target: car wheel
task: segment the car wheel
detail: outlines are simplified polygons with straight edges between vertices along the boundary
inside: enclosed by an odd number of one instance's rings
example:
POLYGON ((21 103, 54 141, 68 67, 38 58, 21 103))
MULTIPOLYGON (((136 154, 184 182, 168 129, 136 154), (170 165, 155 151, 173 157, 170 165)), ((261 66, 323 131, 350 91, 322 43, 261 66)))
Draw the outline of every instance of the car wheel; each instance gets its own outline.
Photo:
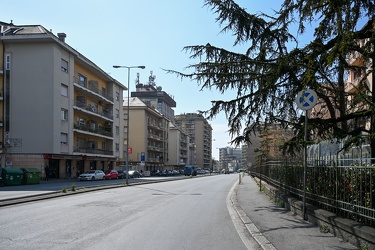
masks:
POLYGON ((94 175, 91 179, 93 182, 95 179, 94 175))

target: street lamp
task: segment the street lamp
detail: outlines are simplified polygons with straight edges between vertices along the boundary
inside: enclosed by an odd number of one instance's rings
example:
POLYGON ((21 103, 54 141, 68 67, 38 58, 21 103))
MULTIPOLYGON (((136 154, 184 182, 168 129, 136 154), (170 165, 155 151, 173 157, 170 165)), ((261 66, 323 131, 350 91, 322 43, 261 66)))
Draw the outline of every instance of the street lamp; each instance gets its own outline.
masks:
POLYGON ((130 69, 135 68, 145 69, 145 66, 123 66, 115 65, 112 67, 117 68, 124 68, 128 69, 128 78, 127 91, 128 89, 127 96, 127 130, 126 134, 127 138, 126 151, 126 185, 128 185, 128 180, 129 162, 129 127, 130 105, 130 99, 129 95, 130 91, 130 69))

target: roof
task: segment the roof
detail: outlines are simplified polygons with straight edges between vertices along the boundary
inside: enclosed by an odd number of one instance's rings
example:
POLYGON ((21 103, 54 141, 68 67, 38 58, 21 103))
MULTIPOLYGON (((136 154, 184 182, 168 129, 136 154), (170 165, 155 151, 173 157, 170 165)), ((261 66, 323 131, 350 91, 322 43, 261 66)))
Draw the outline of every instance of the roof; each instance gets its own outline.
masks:
POLYGON ((91 67, 100 75, 115 83, 125 90, 127 90, 126 86, 122 84, 107 73, 90 60, 66 43, 64 39, 67 36, 63 33, 59 33, 58 35, 64 35, 60 38, 56 36, 41 25, 15 25, 11 23, 0 22, 1 29, 0 30, 2 33, 0 37, 0 40, 7 41, 26 41, 32 39, 35 41, 34 39, 46 40, 50 40, 54 42, 58 43, 68 51, 76 56, 76 60, 83 62, 91 67))
POLYGON ((9 26, 3 31, 3 35, 5 36, 14 35, 24 35, 43 34, 52 34, 52 33, 45 29, 43 26, 39 25, 22 25, 20 26, 9 26))
MULTIPOLYGON (((159 111, 153 107, 147 104, 140 99, 141 98, 135 97, 130 97, 129 102, 129 106, 135 108, 139 107, 150 110, 151 111, 156 113, 161 116, 163 116, 163 114, 159 111)), ((127 98, 124 98, 123 106, 124 108, 127 107, 127 98)))

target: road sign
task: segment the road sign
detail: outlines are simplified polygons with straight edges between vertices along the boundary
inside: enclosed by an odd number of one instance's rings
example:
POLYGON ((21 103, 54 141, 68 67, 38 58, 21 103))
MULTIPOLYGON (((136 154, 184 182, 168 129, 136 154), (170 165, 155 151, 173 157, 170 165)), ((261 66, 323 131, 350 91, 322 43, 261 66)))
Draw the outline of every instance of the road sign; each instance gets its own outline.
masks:
POLYGON ((315 91, 310 89, 305 89, 307 90, 300 91, 297 96, 296 101, 298 107, 303 110, 307 110, 311 109, 316 105, 317 99, 317 95, 315 91))

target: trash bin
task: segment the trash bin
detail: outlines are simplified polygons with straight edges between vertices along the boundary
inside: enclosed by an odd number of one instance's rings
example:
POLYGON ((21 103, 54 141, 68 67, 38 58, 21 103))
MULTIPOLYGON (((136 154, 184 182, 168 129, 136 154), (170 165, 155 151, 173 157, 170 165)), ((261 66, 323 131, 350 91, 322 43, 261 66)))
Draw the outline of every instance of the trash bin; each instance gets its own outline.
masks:
POLYGON ((40 184, 40 170, 36 168, 22 168, 23 174, 23 184, 40 184))
POLYGON ((19 169, 13 168, 3 168, 2 171, 2 178, 5 184, 5 185, 9 186, 14 185, 20 185, 22 184, 23 176, 23 171, 19 169))

